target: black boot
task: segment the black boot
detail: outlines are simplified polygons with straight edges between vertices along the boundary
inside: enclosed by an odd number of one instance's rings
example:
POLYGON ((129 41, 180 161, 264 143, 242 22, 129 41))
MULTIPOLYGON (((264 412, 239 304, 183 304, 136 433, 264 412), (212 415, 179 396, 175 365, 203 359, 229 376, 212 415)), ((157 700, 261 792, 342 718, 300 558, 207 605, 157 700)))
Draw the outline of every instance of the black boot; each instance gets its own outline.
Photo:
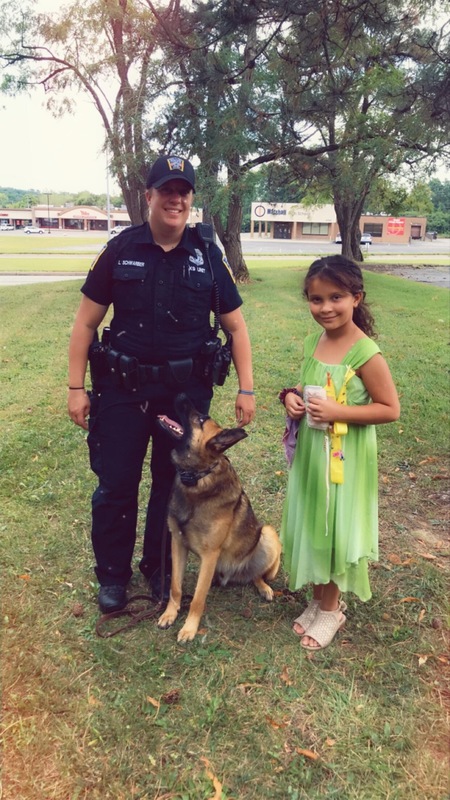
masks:
POLYGON ((101 586, 98 596, 98 602, 101 612, 105 614, 121 610, 124 608, 127 602, 126 587, 122 585, 107 585, 105 586, 101 586))

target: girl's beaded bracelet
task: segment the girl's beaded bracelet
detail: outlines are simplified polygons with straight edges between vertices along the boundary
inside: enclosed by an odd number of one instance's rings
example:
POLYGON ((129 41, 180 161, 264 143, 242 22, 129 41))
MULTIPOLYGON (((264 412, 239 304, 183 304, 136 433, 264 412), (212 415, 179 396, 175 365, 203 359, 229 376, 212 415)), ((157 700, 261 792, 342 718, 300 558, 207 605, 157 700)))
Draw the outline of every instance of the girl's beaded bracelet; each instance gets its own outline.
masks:
POLYGON ((278 396, 279 399, 282 404, 285 405, 285 399, 287 394, 291 392, 300 397, 302 397, 301 393, 294 387, 289 387, 291 388, 283 388, 280 392, 278 396))

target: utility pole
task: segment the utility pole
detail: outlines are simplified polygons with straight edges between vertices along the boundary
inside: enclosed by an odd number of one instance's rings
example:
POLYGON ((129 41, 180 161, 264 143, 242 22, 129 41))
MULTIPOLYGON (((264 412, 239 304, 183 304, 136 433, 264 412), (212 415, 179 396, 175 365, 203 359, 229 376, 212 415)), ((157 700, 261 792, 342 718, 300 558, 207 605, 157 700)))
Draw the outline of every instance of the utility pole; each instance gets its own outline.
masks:
POLYGON ((106 146, 106 201, 107 205, 106 209, 107 213, 107 227, 108 239, 110 238, 111 232, 111 227, 110 204, 110 199, 109 176, 109 166, 108 153, 108 149, 106 146))
POLYGON ((50 192, 44 192, 44 193, 47 197, 47 231, 50 235, 50 221, 49 206, 49 202, 50 192))

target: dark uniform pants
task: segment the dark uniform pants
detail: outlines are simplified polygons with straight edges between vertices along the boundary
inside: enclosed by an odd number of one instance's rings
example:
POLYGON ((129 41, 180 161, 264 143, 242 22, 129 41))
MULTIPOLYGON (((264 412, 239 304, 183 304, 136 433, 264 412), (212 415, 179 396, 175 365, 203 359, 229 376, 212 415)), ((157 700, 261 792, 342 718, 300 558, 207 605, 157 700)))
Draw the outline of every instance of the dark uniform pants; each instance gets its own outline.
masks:
MULTIPOLYGON (((91 467, 100 481, 92 497, 92 541, 96 562, 96 574, 101 585, 127 584, 132 574, 131 564, 136 540, 139 486, 142 475, 142 469, 150 439, 152 443, 150 464, 152 481, 144 534, 143 556, 139 566, 145 576, 149 578, 161 563, 161 547, 166 530, 167 505, 175 472, 170 456, 174 443, 170 435, 161 429, 157 421, 158 413, 177 419, 173 400, 179 391, 159 385, 146 387, 146 399, 136 399, 131 392, 119 389, 108 389, 92 396, 88 439, 91 467)), ((212 392, 211 388, 193 380, 182 387, 200 413, 208 413, 212 392)), ((170 566, 170 536, 166 534, 165 563, 170 566)))

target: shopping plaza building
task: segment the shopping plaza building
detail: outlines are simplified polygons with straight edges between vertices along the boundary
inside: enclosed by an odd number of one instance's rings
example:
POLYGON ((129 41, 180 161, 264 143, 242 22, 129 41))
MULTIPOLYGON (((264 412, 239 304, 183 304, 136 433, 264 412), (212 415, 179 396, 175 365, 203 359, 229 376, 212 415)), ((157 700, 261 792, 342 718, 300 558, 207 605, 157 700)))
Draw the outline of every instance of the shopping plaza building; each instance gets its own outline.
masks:
MULTIPOLYGON (((274 239, 285 239, 309 241, 334 241, 339 232, 334 205, 304 206, 300 204, 284 203, 256 202, 251 205, 251 237, 266 237, 274 239)), ((43 204, 26 209, 0 209, 0 228, 4 224, 12 224, 17 230, 27 225, 34 225, 42 229, 66 231, 106 231, 116 226, 130 224, 130 219, 124 206, 120 209, 112 208, 108 211, 93 206, 67 206, 57 207, 43 204)), ((360 221, 361 233, 370 233, 373 240, 383 243, 403 243, 426 238, 426 217, 391 217, 387 215, 363 215, 360 221)), ((202 210, 192 208, 189 223, 194 224, 202 220, 202 210)))
MULTIPOLYGON (((28 225, 33 225, 44 230, 89 231, 108 231, 108 218, 110 227, 131 225, 130 219, 125 207, 120 209, 112 208, 108 211, 94 206, 66 206, 58 207, 43 204, 24 209, 0 208, 0 226, 6 223, 11 224, 18 229, 28 225)), ((198 209, 192 209, 190 223, 194 224, 201 220, 202 214, 198 209)))
MULTIPOLYGON (((300 204, 256 202, 251 205, 251 237, 260 237, 265 236, 273 239, 310 240, 334 241, 339 232, 334 205, 304 206, 300 204)), ((412 240, 422 240, 426 237, 426 217, 391 217, 387 215, 365 215, 361 216, 360 223, 361 233, 370 233, 373 240, 382 243, 406 243, 412 240)))

